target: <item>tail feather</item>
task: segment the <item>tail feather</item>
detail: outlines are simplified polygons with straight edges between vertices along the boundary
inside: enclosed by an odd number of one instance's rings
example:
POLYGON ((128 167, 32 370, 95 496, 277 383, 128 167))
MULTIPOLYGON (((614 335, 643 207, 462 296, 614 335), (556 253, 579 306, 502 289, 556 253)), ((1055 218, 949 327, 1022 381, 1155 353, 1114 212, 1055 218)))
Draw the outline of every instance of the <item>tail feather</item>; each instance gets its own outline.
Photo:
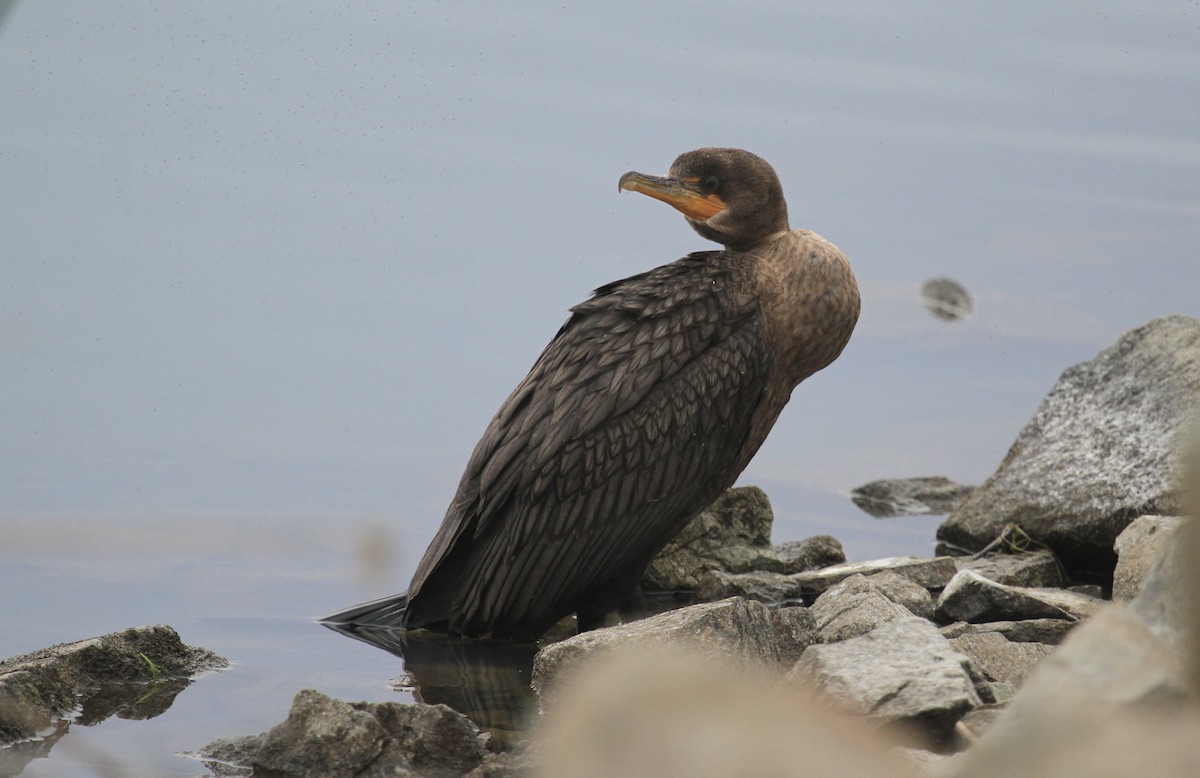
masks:
POLYGON ((337 625, 352 625, 397 628, 404 628, 408 604, 408 593, 404 592, 358 605, 318 619, 321 623, 337 625))

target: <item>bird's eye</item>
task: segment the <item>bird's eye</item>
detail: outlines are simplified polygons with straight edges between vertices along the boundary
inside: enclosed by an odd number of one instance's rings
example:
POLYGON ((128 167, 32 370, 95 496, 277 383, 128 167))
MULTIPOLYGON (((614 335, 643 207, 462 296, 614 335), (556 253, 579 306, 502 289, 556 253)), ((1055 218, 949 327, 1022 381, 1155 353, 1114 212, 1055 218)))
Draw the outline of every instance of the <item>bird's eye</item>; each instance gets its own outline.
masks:
POLYGON ((715 176, 711 175, 702 179, 700 183, 703 189, 708 192, 714 192, 719 187, 720 183, 719 179, 715 176))

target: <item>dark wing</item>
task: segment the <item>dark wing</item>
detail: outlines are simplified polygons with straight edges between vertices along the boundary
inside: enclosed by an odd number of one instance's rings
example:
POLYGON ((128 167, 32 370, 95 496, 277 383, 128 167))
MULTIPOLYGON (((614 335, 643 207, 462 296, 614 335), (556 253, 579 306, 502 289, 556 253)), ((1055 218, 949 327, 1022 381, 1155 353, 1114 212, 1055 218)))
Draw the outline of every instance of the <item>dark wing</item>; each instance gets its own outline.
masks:
POLYGON ((493 419, 475 450, 439 532, 418 567, 409 590, 406 626, 445 626, 453 633, 532 637, 619 577, 639 570, 672 534, 737 478, 743 447, 770 373, 757 306, 735 253, 706 252, 604 287, 579 306, 493 419))

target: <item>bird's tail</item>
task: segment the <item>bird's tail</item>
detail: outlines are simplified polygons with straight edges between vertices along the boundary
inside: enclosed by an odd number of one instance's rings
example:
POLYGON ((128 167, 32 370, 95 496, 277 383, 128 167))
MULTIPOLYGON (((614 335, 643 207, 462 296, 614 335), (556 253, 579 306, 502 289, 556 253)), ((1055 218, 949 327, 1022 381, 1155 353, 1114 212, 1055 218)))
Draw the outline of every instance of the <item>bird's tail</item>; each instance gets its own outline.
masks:
POLYGON ((318 619, 321 623, 333 625, 351 625, 396 628, 404 628, 409 595, 405 592, 358 605, 318 619))

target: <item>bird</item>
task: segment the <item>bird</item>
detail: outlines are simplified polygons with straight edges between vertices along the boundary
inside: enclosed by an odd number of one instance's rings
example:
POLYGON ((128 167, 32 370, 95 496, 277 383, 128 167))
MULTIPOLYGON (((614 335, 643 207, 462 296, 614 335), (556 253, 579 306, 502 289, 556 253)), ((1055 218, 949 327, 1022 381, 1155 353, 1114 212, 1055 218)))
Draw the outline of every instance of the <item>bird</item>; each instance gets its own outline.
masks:
POLYGON ((474 449, 443 520, 404 593, 360 605, 322 619, 326 623, 427 630, 465 637, 532 642, 563 618, 575 614, 579 632, 599 627, 640 598, 639 582, 652 558, 689 522, 733 484, 760 447, 799 383, 836 360, 848 343, 860 313, 860 295, 852 268, 841 250, 812 231, 790 229, 782 184, 768 161, 743 149, 707 147, 679 154, 664 177, 630 171, 619 178, 618 191, 634 191, 674 206, 700 236, 722 245, 602 286, 577 306, 497 412, 474 449))

